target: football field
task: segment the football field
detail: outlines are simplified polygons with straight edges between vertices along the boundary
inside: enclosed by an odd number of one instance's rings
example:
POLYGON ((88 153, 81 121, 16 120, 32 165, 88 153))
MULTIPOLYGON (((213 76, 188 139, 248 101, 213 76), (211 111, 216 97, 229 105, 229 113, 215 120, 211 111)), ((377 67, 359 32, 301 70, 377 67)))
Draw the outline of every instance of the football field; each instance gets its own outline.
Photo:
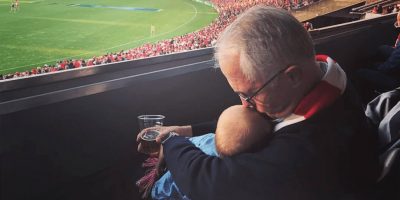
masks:
POLYGON ((54 64, 59 60, 67 58, 77 59, 90 57, 132 48, 145 43, 158 41, 198 30, 212 22, 217 16, 217 12, 211 7, 204 4, 190 0, 29 0, 20 0, 20 9, 13 13, 10 8, 11 0, 0 0, 0 74, 4 74, 17 71, 22 71, 46 64, 54 64), (155 26, 155 32, 153 36, 150 35, 151 26, 155 26))

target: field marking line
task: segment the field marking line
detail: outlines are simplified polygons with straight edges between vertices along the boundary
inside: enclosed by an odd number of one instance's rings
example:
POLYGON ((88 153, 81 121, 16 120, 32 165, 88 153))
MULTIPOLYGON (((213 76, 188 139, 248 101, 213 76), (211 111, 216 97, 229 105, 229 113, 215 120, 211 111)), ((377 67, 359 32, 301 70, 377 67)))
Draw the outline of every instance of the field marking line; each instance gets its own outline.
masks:
MULTIPOLYGON (((39 1, 27 1, 23 0, 18 2, 23 3, 34 3, 39 1)), ((11 0, 0 0, 0 2, 9 2, 11 5, 11 0)))
POLYGON ((133 25, 133 23, 123 23, 117 22, 119 23, 108 21, 88 20, 78 19, 71 19, 59 18, 43 17, 27 16, 23 16, 20 18, 34 19, 45 20, 54 21, 71 22, 79 23, 92 24, 96 24, 113 25, 124 26, 128 26, 128 27, 133 25))
POLYGON ((207 14, 208 15, 217 14, 219 13, 213 12, 198 12, 198 14, 207 14))
POLYGON ((44 53, 49 52, 68 52, 72 54, 74 52, 82 52, 93 53, 96 51, 88 51, 76 49, 72 49, 58 48, 41 47, 29 46, 24 45, 24 46, 6 45, 0 44, 0 47, 4 47, 10 49, 19 49, 30 50, 42 52, 44 53))
MULTIPOLYGON (((62 58, 55 59, 38 63, 31 64, 18 67, 4 69, 0 69, 0 72, 3 71, 16 69, 23 68, 36 65, 44 64, 52 62, 56 62, 61 60, 68 59, 74 57, 80 57, 88 54, 90 53, 82 53, 84 54, 80 54, 66 57, 62 58)), ((198 11, 196 7, 192 4, 185 2, 184 3, 189 5, 193 7, 195 12, 191 19, 180 25, 174 29, 171 30, 163 33, 157 34, 154 36, 152 37, 156 37, 168 34, 176 31, 182 27, 190 23, 197 17, 198 11)), ((127 43, 104 49, 97 50, 100 51, 104 51, 116 48, 122 46, 128 45, 129 44, 133 44, 142 41, 146 39, 153 38, 151 37, 146 37, 141 39, 132 41, 127 43)))

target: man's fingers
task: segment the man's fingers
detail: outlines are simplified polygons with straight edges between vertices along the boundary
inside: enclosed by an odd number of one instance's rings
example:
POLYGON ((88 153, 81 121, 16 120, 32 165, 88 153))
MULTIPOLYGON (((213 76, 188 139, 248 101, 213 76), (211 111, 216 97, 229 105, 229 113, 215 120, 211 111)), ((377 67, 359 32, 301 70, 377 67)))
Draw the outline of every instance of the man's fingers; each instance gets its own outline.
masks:
POLYGON ((142 145, 143 144, 139 143, 137 149, 138 152, 142 152, 143 148, 142 149, 142 145))
POLYGON ((140 131, 137 135, 137 137, 136 141, 139 142, 141 141, 141 136, 144 134, 145 130, 140 131))
POLYGON ((157 130, 156 129, 155 127, 148 127, 150 128, 146 128, 139 132, 137 136, 137 142, 140 142, 141 140, 141 136, 145 133, 150 130, 155 130, 153 129, 157 130))
POLYGON ((169 132, 162 132, 164 133, 160 133, 156 138, 156 142, 158 143, 162 143, 160 142, 163 141, 164 138, 168 136, 169 132))

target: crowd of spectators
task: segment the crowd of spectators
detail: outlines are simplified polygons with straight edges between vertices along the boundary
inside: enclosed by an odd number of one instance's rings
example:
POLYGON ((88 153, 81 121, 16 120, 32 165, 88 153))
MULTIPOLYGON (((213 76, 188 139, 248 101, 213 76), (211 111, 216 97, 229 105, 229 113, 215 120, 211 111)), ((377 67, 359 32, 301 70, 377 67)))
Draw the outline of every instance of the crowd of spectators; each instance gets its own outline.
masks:
POLYGON ((285 8, 289 10, 298 8, 302 6, 310 4, 313 0, 308 0, 304 1, 300 0, 228 0, 211 0, 211 3, 218 12, 218 17, 210 25, 195 32, 190 33, 154 43, 148 43, 136 48, 94 57, 86 60, 82 59, 67 59, 60 61, 53 65, 46 65, 21 72, 10 73, 4 75, 0 74, 0 80, 9 79, 59 71, 67 70, 76 68, 87 67, 127 60, 131 60, 156 56, 208 47, 212 47, 221 31, 229 24, 236 19, 236 16, 252 6, 262 4, 285 8))
POLYGON ((396 13, 400 11, 400 4, 393 2, 389 4, 385 4, 385 1, 381 0, 379 1, 374 1, 376 2, 380 2, 380 3, 374 6, 369 12, 373 14, 378 14, 380 15, 385 14, 396 13))
POLYGON ((399 4, 386 6, 384 7, 380 4, 375 6, 374 6, 372 10, 371 9, 371 13, 376 14, 386 14, 395 13, 399 12, 400 8, 400 5, 399 4))

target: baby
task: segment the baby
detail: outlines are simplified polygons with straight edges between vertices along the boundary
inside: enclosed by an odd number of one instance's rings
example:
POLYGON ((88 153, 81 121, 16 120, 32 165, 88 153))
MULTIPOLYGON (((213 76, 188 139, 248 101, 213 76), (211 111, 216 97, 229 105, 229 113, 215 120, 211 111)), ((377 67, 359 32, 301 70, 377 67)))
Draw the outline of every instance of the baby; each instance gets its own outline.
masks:
MULTIPOLYGON (((242 153, 258 151, 268 140, 268 138, 272 136, 272 123, 253 110, 246 108, 240 105, 236 105, 228 108, 219 117, 215 134, 210 133, 205 135, 190 138, 191 142, 205 153, 211 156, 218 156, 222 158, 224 157, 233 156, 242 153)), ((173 180, 170 172, 168 170, 154 185, 151 194, 153 199, 188 199, 185 195, 181 193, 173 180)))
POLYGON ((258 150, 265 144, 267 137, 271 136, 272 126, 270 122, 266 119, 262 117, 259 113, 252 110, 244 107, 240 105, 236 105, 228 108, 219 117, 215 134, 215 146, 217 152, 220 157, 231 156, 241 153, 248 152, 253 152, 258 150))

